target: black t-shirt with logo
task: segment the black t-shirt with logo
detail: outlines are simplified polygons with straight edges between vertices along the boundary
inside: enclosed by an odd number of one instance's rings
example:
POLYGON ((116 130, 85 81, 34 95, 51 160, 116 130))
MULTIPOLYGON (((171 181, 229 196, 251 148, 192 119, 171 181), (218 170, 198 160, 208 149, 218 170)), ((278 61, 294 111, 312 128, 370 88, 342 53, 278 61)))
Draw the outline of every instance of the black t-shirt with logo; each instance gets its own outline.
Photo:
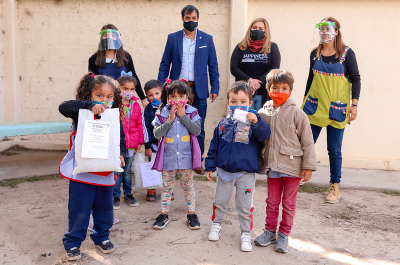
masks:
POLYGON ((260 80, 262 83, 260 87, 256 92, 255 95, 263 95, 263 104, 269 99, 268 94, 265 88, 266 80, 266 76, 270 70, 275 69, 279 69, 281 60, 281 58, 278 46, 273 42, 271 42, 271 50, 269 54, 264 54, 259 51, 257 52, 252 52, 248 47, 245 51, 240 50, 239 46, 237 45, 234 50, 231 57, 231 62, 230 66, 231 70, 231 74, 235 77, 235 81, 244 80, 242 81, 247 81, 251 78, 260 80))

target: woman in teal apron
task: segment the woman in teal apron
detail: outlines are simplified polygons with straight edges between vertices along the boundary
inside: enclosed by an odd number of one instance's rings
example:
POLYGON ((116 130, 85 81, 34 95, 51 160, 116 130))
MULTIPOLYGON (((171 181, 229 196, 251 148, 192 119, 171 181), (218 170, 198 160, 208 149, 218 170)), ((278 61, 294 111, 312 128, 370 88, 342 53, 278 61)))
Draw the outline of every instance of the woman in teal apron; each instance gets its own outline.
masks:
POLYGON ((326 203, 336 203, 339 199, 339 188, 341 177, 342 160, 341 151, 344 129, 346 125, 357 118, 357 108, 361 85, 357 62, 353 51, 348 47, 344 45, 340 31, 340 23, 335 19, 331 17, 327 17, 316 25, 317 35, 319 43, 318 47, 311 52, 310 61, 310 70, 302 109, 308 116, 312 130, 315 143, 320 133, 322 128, 326 126, 327 134, 327 144, 330 166, 330 185, 326 199, 326 203))

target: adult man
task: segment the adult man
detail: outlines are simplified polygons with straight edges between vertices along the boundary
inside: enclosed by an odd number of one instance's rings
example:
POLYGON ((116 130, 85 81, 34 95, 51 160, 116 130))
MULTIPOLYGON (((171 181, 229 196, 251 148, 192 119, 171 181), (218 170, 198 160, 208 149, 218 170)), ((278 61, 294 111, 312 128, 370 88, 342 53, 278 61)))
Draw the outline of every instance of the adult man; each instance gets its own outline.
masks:
MULTIPOLYGON (((193 106, 196 107, 202 120, 201 127, 201 133, 198 138, 202 156, 204 152, 204 144, 205 136, 204 125, 207 108, 207 98, 210 97, 212 103, 217 98, 219 91, 219 75, 217 58, 212 36, 205 33, 197 29, 199 17, 199 10, 190 4, 182 9, 181 13, 184 29, 168 35, 166 46, 159 69, 158 80, 163 84, 168 76, 172 80, 184 78, 188 82, 192 89, 194 96, 193 106), (208 83, 208 73, 210 77, 211 89, 211 95, 209 94, 208 83)), ((200 169, 194 171, 198 174, 206 174, 202 166, 200 169)))

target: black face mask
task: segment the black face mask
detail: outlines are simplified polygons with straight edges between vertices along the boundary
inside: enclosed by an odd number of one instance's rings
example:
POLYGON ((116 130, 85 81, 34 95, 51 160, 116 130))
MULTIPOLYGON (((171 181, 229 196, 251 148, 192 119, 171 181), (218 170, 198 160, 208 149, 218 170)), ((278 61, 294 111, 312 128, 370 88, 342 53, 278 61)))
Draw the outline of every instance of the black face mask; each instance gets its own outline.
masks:
POLYGON ((106 39, 102 39, 100 45, 103 50, 107 50, 108 48, 108 40, 106 39))
POLYGON ((188 31, 191 32, 195 30, 198 26, 198 21, 184 21, 183 24, 184 28, 188 31))
POLYGON ((255 41, 263 39, 264 37, 265 32, 260 30, 252 30, 250 36, 251 40, 255 41))

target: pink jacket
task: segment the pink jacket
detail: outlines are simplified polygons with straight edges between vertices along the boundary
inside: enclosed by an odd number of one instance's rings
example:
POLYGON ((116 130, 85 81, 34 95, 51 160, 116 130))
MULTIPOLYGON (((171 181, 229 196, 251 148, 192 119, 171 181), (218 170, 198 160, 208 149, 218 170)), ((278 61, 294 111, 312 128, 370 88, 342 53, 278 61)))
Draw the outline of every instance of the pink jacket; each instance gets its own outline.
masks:
POLYGON ((123 125, 125 136, 126 144, 126 148, 128 149, 133 148, 137 148, 139 144, 144 144, 143 133, 142 120, 141 109, 140 105, 136 101, 130 100, 130 115, 129 119, 125 118, 123 121, 123 125))

